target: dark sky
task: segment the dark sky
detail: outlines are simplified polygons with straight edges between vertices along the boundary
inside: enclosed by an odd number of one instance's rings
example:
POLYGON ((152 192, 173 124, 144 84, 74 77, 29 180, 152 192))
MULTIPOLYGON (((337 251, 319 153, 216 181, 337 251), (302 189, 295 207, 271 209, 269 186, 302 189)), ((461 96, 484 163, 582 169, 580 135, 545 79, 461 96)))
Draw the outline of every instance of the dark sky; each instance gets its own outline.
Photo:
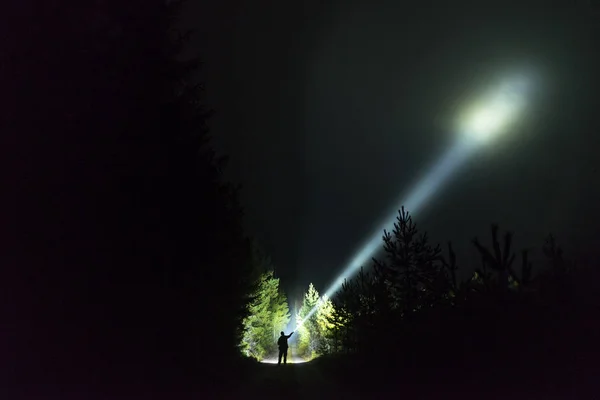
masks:
POLYGON ((600 126, 597 100, 600 42, 600 7, 589 1, 536 2, 518 1, 490 2, 308 1, 223 0, 189 7, 182 22, 196 30, 193 48, 206 62, 201 74, 207 89, 206 103, 217 112, 211 124, 217 147, 231 157, 228 176, 244 185, 242 196, 247 215, 247 226, 272 256, 285 288, 293 298, 312 280, 323 291, 364 240, 379 228, 376 224, 394 208, 395 202, 450 145, 456 136, 451 123, 466 99, 479 93, 489 80, 525 66, 539 77, 528 113, 516 131, 481 151, 467 162, 414 218, 437 243, 452 239, 464 265, 473 261, 470 239, 477 234, 487 240, 491 221, 514 231, 516 248, 540 246, 546 234, 552 230, 567 247, 579 247, 589 251, 599 247, 600 187, 597 168, 600 126))

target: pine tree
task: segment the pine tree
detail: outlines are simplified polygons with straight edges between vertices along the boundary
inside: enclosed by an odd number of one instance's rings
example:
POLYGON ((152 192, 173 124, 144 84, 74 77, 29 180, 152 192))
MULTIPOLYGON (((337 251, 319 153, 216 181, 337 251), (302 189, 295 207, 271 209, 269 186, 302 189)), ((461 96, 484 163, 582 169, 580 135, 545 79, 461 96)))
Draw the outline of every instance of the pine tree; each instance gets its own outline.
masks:
POLYGON ((441 250, 439 246, 430 246, 427 234, 420 234, 409 213, 402 207, 396 219, 392 232, 384 231, 383 239, 386 256, 386 261, 373 260, 376 273, 385 283, 389 290, 393 309, 401 309, 404 316, 408 316, 422 307, 430 305, 431 300, 426 298, 437 295, 433 290, 440 285, 438 281, 444 279, 440 254, 441 250))
POLYGON ((338 296, 332 300, 333 307, 330 314, 326 316, 329 329, 328 338, 330 339, 331 347, 331 351, 335 353, 349 348, 347 340, 347 336, 352 320, 352 316, 338 296))
POLYGON ((341 331, 340 335, 341 341, 341 345, 349 352, 357 350, 357 331, 360 329, 358 316, 361 311, 361 304, 359 300, 359 287, 355 279, 349 280, 345 280, 335 298, 335 306, 336 322, 341 324, 337 326, 341 331))
POLYGON ((333 330, 335 329, 336 325, 333 318, 335 311, 333 303, 327 295, 323 295, 319 301, 316 318, 319 341, 317 345, 317 352, 320 354, 328 354, 333 352, 333 330))
MULTIPOLYGON (((272 320, 272 345, 275 350, 275 345, 280 335, 280 332, 283 331, 288 324, 290 320, 290 314, 289 307, 286 295, 278 289, 278 294, 272 300, 271 306, 272 320)), ((278 284, 280 279, 277 279, 278 284)))
MULTIPOLYGON (((36 53, 46 73, 29 72, 27 82, 15 83, 15 87, 35 89, 35 93, 18 94, 38 103, 18 116, 37 137, 23 134, 16 153, 30 154, 16 170, 26 171, 23 177, 16 176, 14 182, 28 180, 17 215, 29 216, 9 228, 24 251, 15 257, 22 272, 15 273, 16 280, 26 282, 23 293, 29 293, 29 275, 47 283, 32 307, 41 318, 24 327, 27 332, 45 332, 26 347, 45 349, 35 354, 40 370, 65 371, 65 375, 93 369, 95 374, 123 375, 130 379, 151 379, 171 369, 196 374, 198 368, 220 371, 204 361, 214 352, 216 362, 230 363, 235 356, 247 288, 248 246, 242 227, 242 212, 236 187, 223 178, 224 159, 217 156, 211 146, 208 128, 210 113, 202 104, 202 85, 196 81, 198 60, 181 60, 189 35, 176 29, 177 1, 152 2, 133 0, 84 2, 58 8, 43 2, 37 16, 53 15, 52 21, 33 21, 32 26, 45 37, 23 36, 21 49, 36 53), (54 354, 60 349, 62 365, 56 365, 54 354), (33 225, 38 227, 35 238, 29 234, 33 225), (38 118, 24 118, 36 109, 38 118), (40 198, 52 198, 58 201, 38 202, 40 198), (86 340, 67 340, 72 335, 86 340)), ((26 370, 27 377, 37 372, 26 370)))
POLYGON ((478 238, 473 239, 473 244, 481 256, 483 263, 498 273, 498 288, 502 291, 508 290, 510 282, 510 278, 515 276, 512 266, 515 259, 515 254, 511 252, 511 247, 513 235, 511 231, 504 234, 504 245, 502 250, 498 238, 498 225, 492 224, 491 228, 492 236, 492 250, 489 250, 480 243, 478 238))
POLYGON ((276 342, 280 331, 283 330, 288 323, 290 318, 289 309, 286 296, 280 291, 279 284, 279 279, 274 277, 273 270, 262 273, 260 277, 254 293, 251 296, 252 299, 248 305, 248 315, 243 321, 243 329, 244 333, 240 346, 242 351, 245 355, 253 357, 259 360, 275 352, 276 342))
POLYGON ((302 306, 296 317, 296 322, 298 338, 298 351, 306 357, 313 357, 318 347, 319 335, 317 320, 317 308, 319 304, 319 293, 311 282, 308 289, 304 296, 302 306))

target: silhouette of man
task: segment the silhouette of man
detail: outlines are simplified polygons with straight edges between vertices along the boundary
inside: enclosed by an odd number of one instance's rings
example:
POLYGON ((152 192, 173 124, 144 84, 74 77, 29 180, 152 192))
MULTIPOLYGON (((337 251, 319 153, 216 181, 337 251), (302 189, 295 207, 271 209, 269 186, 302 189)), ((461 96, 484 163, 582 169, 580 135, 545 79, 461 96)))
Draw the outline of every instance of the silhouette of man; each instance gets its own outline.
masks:
POLYGON ((290 333, 289 335, 285 335, 283 331, 282 331, 277 343, 278 344, 279 350, 278 365, 282 364, 281 363, 282 358, 283 356, 283 363, 286 364, 287 362, 287 358, 288 344, 287 340, 291 337, 294 332, 290 333))

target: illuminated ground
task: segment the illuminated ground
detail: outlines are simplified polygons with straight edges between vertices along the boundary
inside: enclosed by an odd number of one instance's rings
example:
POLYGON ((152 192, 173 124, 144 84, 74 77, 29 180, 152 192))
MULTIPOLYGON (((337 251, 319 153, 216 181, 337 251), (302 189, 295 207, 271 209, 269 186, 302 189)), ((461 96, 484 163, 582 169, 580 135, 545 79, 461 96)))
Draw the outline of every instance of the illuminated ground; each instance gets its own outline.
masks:
MULTIPOLYGON (((287 362, 287 364, 297 364, 306 363, 307 361, 299 357, 288 357, 287 362)), ((277 364, 279 359, 275 358, 267 358, 261 361, 261 362, 265 364, 277 364)))
MULTIPOLYGON (((298 364, 305 363, 308 362, 304 359, 300 357, 295 355, 292 347, 288 351, 287 363, 290 364, 298 364)), ((278 359, 277 355, 272 355, 274 356, 266 358, 261 361, 261 362, 267 364, 276 364, 278 363, 278 359)))

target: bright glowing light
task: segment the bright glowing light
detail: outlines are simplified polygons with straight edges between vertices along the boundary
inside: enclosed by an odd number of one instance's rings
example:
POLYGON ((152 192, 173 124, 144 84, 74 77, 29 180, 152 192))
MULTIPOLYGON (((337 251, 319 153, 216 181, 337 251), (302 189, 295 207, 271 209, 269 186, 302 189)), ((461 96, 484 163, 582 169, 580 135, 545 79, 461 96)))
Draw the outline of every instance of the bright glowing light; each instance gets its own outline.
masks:
MULTIPOLYGON (((351 278, 356 272, 372 258, 375 252, 383 246, 382 239, 382 233, 384 229, 390 231, 393 227, 399 206, 403 205, 412 214, 419 211, 433 195, 477 148, 481 144, 488 142, 508 128, 524 110, 531 81, 522 75, 504 82, 460 116, 458 129, 462 133, 455 144, 418 182, 407 195, 397 203, 381 225, 381 228, 370 237, 353 257, 343 271, 324 294, 330 298, 340 289, 345 279, 351 278)), ((308 314, 300 324, 301 325, 317 311, 316 306, 308 314)))
MULTIPOLYGON (((309 362, 299 357, 288 357, 287 362, 287 364, 299 364, 309 362)), ((278 359, 276 358, 267 358, 269 359, 264 359, 260 361, 261 363, 272 364, 278 364, 278 359)))
POLYGON ((477 102, 467 110, 459 119, 459 129, 470 139, 481 142, 486 142, 505 132, 507 127, 523 112, 526 104, 526 99, 529 83, 525 77, 520 77, 506 82, 494 89, 494 91, 477 102))

